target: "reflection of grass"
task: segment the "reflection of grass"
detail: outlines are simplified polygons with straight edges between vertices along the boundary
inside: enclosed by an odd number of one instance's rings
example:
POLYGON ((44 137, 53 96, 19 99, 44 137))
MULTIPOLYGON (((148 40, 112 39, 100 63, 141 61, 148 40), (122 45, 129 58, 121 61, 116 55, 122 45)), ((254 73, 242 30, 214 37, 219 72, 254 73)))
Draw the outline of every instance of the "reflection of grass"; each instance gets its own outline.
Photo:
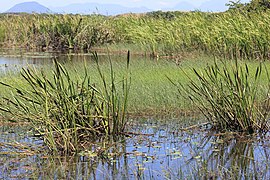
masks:
MULTIPOLYGON (((260 163, 266 163, 269 156, 265 150, 259 153, 254 151, 256 145, 254 145, 257 140, 245 136, 241 137, 234 138, 231 136, 226 135, 208 139, 213 143, 211 147, 205 151, 206 157, 203 159, 205 166, 204 168, 205 172, 211 172, 215 177, 219 177, 222 179, 242 179, 240 178, 249 179, 262 179, 266 178, 269 174, 267 174, 269 167, 265 164, 266 166, 258 163, 258 161, 262 161, 260 163), (260 159, 256 159, 261 156, 266 160, 260 159)), ((260 147, 263 149, 264 147, 260 147)))
POLYGON ((35 156, 28 155, 24 156, 0 156, 0 167, 4 167, 9 170, 15 171, 8 173, 6 177, 12 176, 14 172, 19 173, 15 175, 28 175, 34 179, 38 177, 46 177, 50 179, 66 179, 66 177, 70 177, 74 179, 110 179, 112 176, 115 179, 269 179, 269 150, 267 149, 269 142, 265 140, 265 144, 256 142, 257 138, 243 136, 240 138, 238 133, 216 134, 205 135, 208 132, 183 131, 173 135, 171 131, 178 130, 182 126, 182 122, 168 119, 163 121, 148 119, 147 121, 141 120, 135 122, 130 128, 134 132, 154 132, 155 136, 146 136, 142 135, 133 137, 123 137, 119 139, 104 139, 94 144, 84 152, 79 154, 81 156, 56 157, 44 154, 35 156), (31 168, 31 171, 18 171, 25 168, 31 168), (103 152, 103 156, 98 156, 99 152, 103 152), (16 167, 14 165, 15 161, 19 161, 16 167), (160 137, 161 133, 165 137, 160 137))
POLYGON ((259 140, 255 137, 248 137, 245 135, 240 137, 238 133, 216 134, 198 138, 196 133, 191 136, 190 142, 183 143, 182 147, 182 151, 187 153, 192 155, 192 158, 186 160, 184 155, 183 158, 184 162, 176 167, 169 167, 167 171, 171 178, 182 177, 179 179, 269 179, 269 152, 267 147, 257 142, 259 140), (198 144, 194 143, 195 139, 199 140, 198 144), (189 147, 189 153, 187 151, 187 147, 189 147))

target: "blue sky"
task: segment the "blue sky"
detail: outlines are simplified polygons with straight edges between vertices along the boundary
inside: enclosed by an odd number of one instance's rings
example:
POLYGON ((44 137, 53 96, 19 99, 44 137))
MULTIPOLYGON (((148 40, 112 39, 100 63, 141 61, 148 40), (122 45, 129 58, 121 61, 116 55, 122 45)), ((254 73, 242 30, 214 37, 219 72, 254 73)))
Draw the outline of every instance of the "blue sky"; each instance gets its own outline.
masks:
MULTIPOLYGON (((144 6, 150 9, 156 10, 163 9, 172 7, 181 2, 185 1, 196 6, 197 7, 201 5, 203 3, 208 1, 210 0, 74 0, 24 0, 1 0, 0 3, 0 12, 6 11, 7 10, 16 4, 29 1, 34 1, 39 2, 39 3, 48 7, 56 7, 68 5, 74 3, 82 3, 93 2, 111 4, 119 4, 124 6, 133 7, 137 7, 144 6)), ((242 2, 248 2, 251 0, 242 0, 242 2)), ((220 1, 222 6, 224 1, 217 0, 215 1, 220 1)), ((226 1, 229 2, 229 0, 226 1)))

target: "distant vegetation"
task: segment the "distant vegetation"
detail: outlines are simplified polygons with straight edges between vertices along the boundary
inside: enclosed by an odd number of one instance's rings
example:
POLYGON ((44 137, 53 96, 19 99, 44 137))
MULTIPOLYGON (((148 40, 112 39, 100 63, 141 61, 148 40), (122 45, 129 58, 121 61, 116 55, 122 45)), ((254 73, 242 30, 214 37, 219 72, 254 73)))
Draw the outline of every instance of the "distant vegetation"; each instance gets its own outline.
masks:
POLYGON ((26 48, 49 49, 91 49, 92 47, 107 44, 134 44, 154 53, 160 53, 171 54, 175 52, 199 50, 204 52, 223 56, 231 58, 269 58, 270 44, 269 37, 270 31, 269 24, 270 18, 269 5, 269 1, 253 1, 249 4, 231 3, 228 12, 220 13, 186 12, 164 12, 158 11, 145 14, 129 14, 109 17, 98 15, 85 16, 81 15, 29 15, 25 14, 17 15, 2 15, 0 21, 0 40, 7 47, 13 46, 26 48))
POLYGON ((228 5, 230 9, 235 9, 247 11, 257 11, 266 10, 270 9, 270 1, 268 0, 253 0, 249 3, 240 3, 240 0, 236 1, 230 1, 230 3, 228 5))

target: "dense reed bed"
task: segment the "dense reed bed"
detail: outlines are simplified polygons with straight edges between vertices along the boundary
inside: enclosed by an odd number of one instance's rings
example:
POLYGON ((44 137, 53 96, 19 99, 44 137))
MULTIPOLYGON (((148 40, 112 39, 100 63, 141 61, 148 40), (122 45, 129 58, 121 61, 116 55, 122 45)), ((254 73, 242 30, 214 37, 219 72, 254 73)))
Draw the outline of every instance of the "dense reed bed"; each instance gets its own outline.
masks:
POLYGON ((72 15, 29 15, 25 14, 23 15, 6 15, 1 17, 1 27, 0 29, 5 38, 4 43, 10 46, 19 46, 23 48, 54 49, 60 50, 61 49, 88 49, 94 45, 102 44, 111 41, 114 34, 113 29, 109 27, 112 24, 106 23, 109 19, 98 15, 94 15, 89 18, 88 16, 72 15))
POLYGON ((93 47, 106 44, 134 44, 144 50, 150 51, 155 55, 159 53, 164 54, 170 54, 183 51, 187 51, 200 50, 207 53, 214 54, 231 58, 269 58, 269 48, 270 50, 269 37, 270 31, 268 27, 268 23, 270 19, 270 10, 260 11, 231 10, 226 12, 220 13, 190 12, 180 12, 162 13, 162 12, 143 14, 131 14, 109 17, 98 15, 85 16, 81 15, 29 15, 25 14, 13 15, 2 15, 0 18, 0 41, 7 46, 18 46, 32 48, 55 49, 65 49, 69 48, 76 49, 90 49, 93 47))

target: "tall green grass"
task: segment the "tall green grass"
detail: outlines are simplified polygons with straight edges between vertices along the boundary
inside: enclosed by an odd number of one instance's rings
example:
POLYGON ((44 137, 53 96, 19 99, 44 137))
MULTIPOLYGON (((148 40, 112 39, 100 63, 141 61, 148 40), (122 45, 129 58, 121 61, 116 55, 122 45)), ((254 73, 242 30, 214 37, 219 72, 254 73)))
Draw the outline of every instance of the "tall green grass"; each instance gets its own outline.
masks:
POLYGON ((270 78, 267 66, 260 62, 255 72, 252 72, 247 64, 241 66, 237 60, 230 64, 224 61, 221 65, 216 63, 208 66, 202 70, 193 69, 196 79, 192 78, 187 86, 182 84, 178 85, 171 81, 174 85, 178 86, 180 93, 190 99, 212 123, 214 128, 220 131, 225 131, 229 130, 236 131, 241 131, 249 133, 260 132, 269 132, 270 102, 269 94, 270 92, 270 78), (261 83, 265 80, 265 84, 261 83))
POLYGON ((30 121, 33 129, 44 138, 44 141, 52 151, 58 151, 65 153, 78 152, 90 142, 100 137, 106 137, 118 135, 124 131, 126 126, 127 120, 126 114, 128 97, 130 84, 129 67, 129 54, 125 73, 120 82, 116 81, 112 63, 110 63, 109 77, 105 77, 100 67, 97 54, 93 54, 96 62, 96 67, 99 74, 99 80, 103 83, 92 82, 91 77, 85 65, 82 79, 78 76, 72 77, 67 69, 62 65, 54 60, 54 68, 50 74, 30 68, 23 68, 21 74, 25 83, 29 87, 24 88, 1 82, 1 84, 11 89, 13 93, 13 97, 3 96, 4 100, 1 105, 0 110, 9 113, 17 119, 30 121))
POLYGON ((165 19, 146 17, 130 19, 128 18, 119 20, 123 29, 120 34, 124 34, 129 42, 144 45, 149 45, 153 51, 159 51, 167 53, 181 51, 190 51, 197 49, 211 54, 215 54, 229 58, 268 58, 269 46, 267 41, 269 33, 267 26, 267 22, 270 14, 268 11, 264 12, 254 12, 250 13, 246 12, 234 11, 233 12, 219 13, 212 13, 194 12, 186 13, 170 21, 165 19))
POLYGON ((0 28, 0 42, 4 42, 5 36, 5 32, 4 28, 0 28))
MULTIPOLYGON (((172 59, 164 59, 160 58, 159 60, 152 59, 132 55, 132 60, 129 69, 132 76, 132 82, 129 94, 129 104, 128 113, 132 116, 161 116, 163 117, 167 115, 176 117, 180 114, 187 114, 197 112, 199 112, 190 101, 186 100, 184 97, 179 95, 176 88, 173 88, 171 84, 165 76, 169 76, 174 82, 178 81, 187 86, 189 80, 185 73, 191 78, 196 80, 196 76, 192 69, 193 68, 200 71, 208 65, 212 65, 214 62, 214 58, 206 56, 194 57, 183 57, 178 64, 172 59), (181 68, 185 71, 180 71, 181 68)), ((68 61, 64 58, 65 65, 64 65, 72 78, 76 78, 83 79, 84 75, 84 64, 82 60, 85 58, 87 70, 91 76, 91 81, 100 87, 102 84, 95 64, 91 56, 73 55, 75 56, 70 56, 68 61)), ((111 55, 111 58, 115 74, 115 80, 120 82, 126 71, 126 60, 125 56, 111 55)), ((14 72, 15 73, 8 73, 1 76, 1 81, 7 83, 11 84, 16 87, 22 87, 29 88, 22 78, 14 72)), ((99 65, 107 80, 110 78, 109 64, 107 55, 105 56, 100 55, 99 60, 99 65)), ((251 70, 249 71, 254 73, 258 62, 256 61, 246 61, 251 70)), ((7 96, 10 94, 9 90, 0 85, 1 96, 7 96)), ((46 75, 51 74, 51 65, 41 67, 46 75)), ((260 84, 267 84, 268 82, 264 73, 260 84)), ((258 95, 261 99, 262 95, 259 90, 258 95)), ((269 63, 265 62, 267 67, 269 68, 269 63)))
POLYGON ((171 54, 177 52, 199 50, 208 53, 223 56, 227 58, 234 58, 253 59, 257 58, 262 59, 269 58, 269 48, 270 50, 269 37, 270 31, 268 27, 268 23, 270 19, 270 13, 268 10, 264 11, 251 11, 235 10, 221 13, 212 13, 196 12, 180 13, 176 12, 172 18, 164 18, 150 14, 140 14, 122 15, 111 17, 107 17, 99 15, 86 16, 78 15, 9 15, 1 16, 0 21, 0 27, 6 34, 2 41, 11 46, 17 46, 34 48, 63 49, 71 48, 76 49, 91 49, 92 47, 107 44, 130 44, 139 46, 147 51, 151 51, 154 54, 171 54))
POLYGON ((5 38, 4 42, 10 46, 18 46, 26 48, 45 49, 55 49, 59 50, 64 49, 90 49, 94 45, 96 45, 112 41, 113 34, 113 30, 110 28, 106 18, 102 16, 96 15, 89 18, 87 16, 75 15, 31 15, 23 14, 21 15, 7 15, 1 18, 1 29, 7 30, 7 34, 5 38))

